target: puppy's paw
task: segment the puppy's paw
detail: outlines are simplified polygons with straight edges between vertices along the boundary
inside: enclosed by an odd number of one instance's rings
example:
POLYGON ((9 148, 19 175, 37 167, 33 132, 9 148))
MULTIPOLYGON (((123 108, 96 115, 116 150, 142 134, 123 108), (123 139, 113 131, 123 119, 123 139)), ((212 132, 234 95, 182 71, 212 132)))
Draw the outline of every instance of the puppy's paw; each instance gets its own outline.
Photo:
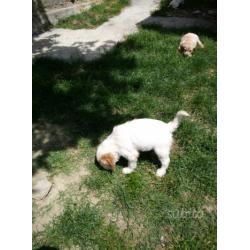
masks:
POLYGON ((166 174, 166 170, 164 169, 159 168, 161 169, 157 169, 156 174, 157 177, 162 177, 166 174))
POLYGON ((126 167, 122 169, 123 174, 129 174, 133 172, 133 169, 129 168, 130 167, 126 167))

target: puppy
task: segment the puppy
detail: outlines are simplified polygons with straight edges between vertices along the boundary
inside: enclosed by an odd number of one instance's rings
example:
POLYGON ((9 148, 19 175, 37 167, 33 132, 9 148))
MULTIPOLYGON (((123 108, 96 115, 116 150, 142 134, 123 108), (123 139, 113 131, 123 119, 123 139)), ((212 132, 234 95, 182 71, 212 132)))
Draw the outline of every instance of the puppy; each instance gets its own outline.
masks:
POLYGON ((96 154, 96 159, 103 168, 114 171, 117 162, 121 156, 128 160, 128 167, 123 168, 122 173, 127 174, 132 173, 135 169, 137 165, 137 160, 139 156, 139 151, 147 151, 154 150, 161 163, 161 167, 156 171, 156 176, 160 177, 164 176, 170 162, 170 158, 169 158, 172 142, 172 134, 178 127, 183 117, 187 117, 190 115, 185 111, 179 111, 171 122, 167 123, 158 120, 150 119, 135 119, 114 127, 112 133, 98 146, 96 154))
POLYGON ((193 33, 187 33, 182 37, 180 42, 179 49, 185 55, 191 57, 194 50, 197 46, 201 48, 204 48, 204 46, 197 35, 193 33))

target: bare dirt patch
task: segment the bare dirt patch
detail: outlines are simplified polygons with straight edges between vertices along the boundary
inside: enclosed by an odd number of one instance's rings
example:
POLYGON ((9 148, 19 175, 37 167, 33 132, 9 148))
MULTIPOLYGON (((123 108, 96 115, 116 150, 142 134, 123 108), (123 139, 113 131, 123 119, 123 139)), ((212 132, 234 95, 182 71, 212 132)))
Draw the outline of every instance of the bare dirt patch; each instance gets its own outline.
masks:
POLYGON ((33 146, 32 150, 33 156, 33 169, 32 184, 33 206, 33 231, 35 232, 43 230, 44 226, 48 224, 51 220, 62 212, 65 204, 64 198, 68 197, 76 201, 84 195, 92 204, 96 204, 99 200, 94 193, 81 186, 82 179, 88 176, 89 172, 86 166, 86 162, 79 155, 79 150, 73 147, 73 143, 71 140, 69 129, 58 125, 44 122, 33 124, 33 146), (64 150, 66 147, 70 155, 74 164, 74 169, 69 172, 52 175, 46 169, 46 161, 41 161, 41 159, 46 159, 49 153, 58 150, 64 150))
POLYGON ((126 230, 128 225, 128 224, 124 218, 121 213, 116 214, 116 215, 113 213, 108 213, 105 218, 107 223, 109 224, 111 222, 115 223, 122 232, 126 230))
POLYGON ((87 198, 91 203, 95 205, 99 200, 95 195, 95 194, 83 187, 79 188, 79 185, 83 178, 87 177, 89 173, 86 167, 81 166, 81 167, 68 175, 62 173, 57 175, 53 177, 49 177, 49 179, 53 184, 52 188, 47 197, 41 200, 33 200, 33 231, 35 232, 43 230, 45 225, 47 225, 52 219, 58 215, 63 212, 64 203, 64 199, 61 197, 69 197, 77 201, 77 197, 82 196, 79 194, 85 193, 87 198))

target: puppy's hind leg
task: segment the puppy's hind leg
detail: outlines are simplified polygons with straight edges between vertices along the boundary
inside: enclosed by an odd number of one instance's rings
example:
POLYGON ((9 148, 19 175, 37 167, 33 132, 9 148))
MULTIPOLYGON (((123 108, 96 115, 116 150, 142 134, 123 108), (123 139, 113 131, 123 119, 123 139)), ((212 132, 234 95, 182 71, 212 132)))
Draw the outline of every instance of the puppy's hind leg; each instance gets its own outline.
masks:
POLYGON ((137 151, 133 156, 128 157, 128 167, 123 168, 122 171, 125 174, 129 174, 131 173, 136 169, 137 165, 137 161, 139 154, 137 151))
POLYGON ((163 177, 165 175, 170 162, 170 156, 169 158, 170 150, 171 149, 167 149, 167 151, 165 147, 163 151, 162 147, 161 149, 157 149, 156 147, 155 152, 159 158, 159 159, 161 163, 161 168, 157 169, 156 174, 157 177, 163 177))

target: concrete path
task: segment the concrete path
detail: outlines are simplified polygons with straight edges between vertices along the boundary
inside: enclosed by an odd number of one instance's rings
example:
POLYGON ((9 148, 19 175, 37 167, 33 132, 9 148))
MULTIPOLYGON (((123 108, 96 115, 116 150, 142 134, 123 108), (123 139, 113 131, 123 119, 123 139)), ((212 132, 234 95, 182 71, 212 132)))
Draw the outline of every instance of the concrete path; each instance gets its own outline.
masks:
POLYGON ((97 58, 107 51, 114 47, 116 43, 124 40, 126 36, 137 31, 137 24, 148 18, 153 10, 155 10, 159 5, 160 0, 133 0, 130 6, 125 8, 119 15, 112 18, 108 21, 95 29, 90 30, 88 29, 73 30, 65 29, 53 29, 38 36, 33 38, 33 56, 42 55, 68 60, 72 58, 82 58, 86 60, 92 60, 97 58))
POLYGON ((207 20, 198 18, 180 17, 163 17, 151 16, 144 20, 139 24, 142 25, 158 25, 164 28, 168 29, 172 29, 191 28, 204 28, 209 29, 213 31, 216 31, 216 22, 214 21, 207 20))
POLYGON ((63 29, 53 29, 38 36, 33 38, 33 56, 43 55, 67 60, 81 58, 87 61, 93 60, 100 57, 100 56, 114 47, 119 42, 124 40, 126 36, 137 31, 139 25, 158 25, 168 29, 177 28, 182 28, 201 27, 216 30, 216 23, 196 18, 176 17, 154 17, 150 16, 151 12, 156 9, 159 5, 160 0, 132 0, 131 6, 125 8, 119 15, 112 18, 111 19, 95 29, 81 29, 77 30, 63 29))

